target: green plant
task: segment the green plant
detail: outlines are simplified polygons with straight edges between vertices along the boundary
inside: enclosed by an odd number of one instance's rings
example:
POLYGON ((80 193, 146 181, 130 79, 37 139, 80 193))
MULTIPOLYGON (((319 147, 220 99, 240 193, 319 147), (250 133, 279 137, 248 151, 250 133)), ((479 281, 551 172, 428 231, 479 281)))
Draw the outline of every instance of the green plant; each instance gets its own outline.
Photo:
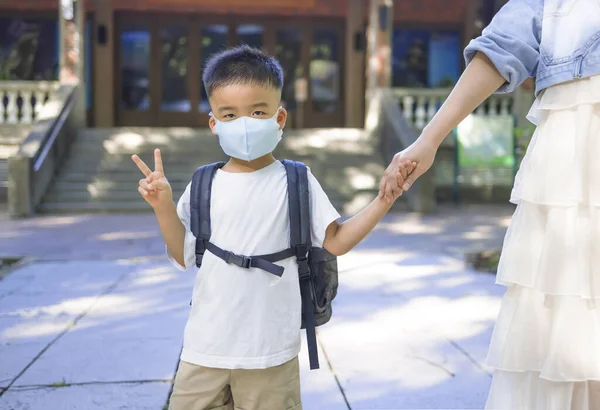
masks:
POLYGON ((527 150, 530 143, 536 127, 532 125, 528 125, 528 126, 516 128, 514 132, 515 132, 515 153, 517 158, 518 164, 520 164, 527 150))
POLYGON ((445 76, 447 77, 443 77, 439 82, 437 86, 440 88, 450 88, 454 86, 455 84, 455 82, 453 78, 449 76, 445 76))

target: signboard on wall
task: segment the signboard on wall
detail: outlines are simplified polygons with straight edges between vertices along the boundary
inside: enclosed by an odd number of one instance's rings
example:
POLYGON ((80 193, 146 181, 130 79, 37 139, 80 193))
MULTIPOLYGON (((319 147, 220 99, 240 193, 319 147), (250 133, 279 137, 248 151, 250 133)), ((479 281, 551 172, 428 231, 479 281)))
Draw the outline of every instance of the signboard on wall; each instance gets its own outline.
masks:
POLYGON ((503 167, 510 168, 514 167, 515 162, 514 153, 514 141, 513 137, 514 129, 514 121, 512 115, 483 115, 471 114, 459 125, 457 130, 458 150, 458 160, 460 168, 471 167, 503 167))

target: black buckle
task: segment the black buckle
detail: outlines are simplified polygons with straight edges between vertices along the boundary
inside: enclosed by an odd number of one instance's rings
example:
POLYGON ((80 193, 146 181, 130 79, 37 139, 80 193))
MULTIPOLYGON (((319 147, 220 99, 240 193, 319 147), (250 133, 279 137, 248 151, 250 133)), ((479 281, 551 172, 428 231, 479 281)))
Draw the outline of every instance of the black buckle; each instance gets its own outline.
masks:
POLYGON ((302 258, 297 258, 299 279, 301 280, 310 279, 310 267, 308 261, 306 257, 302 258))
POLYGON ((241 255, 237 255, 231 252, 227 251, 225 253, 225 262, 229 264, 233 263, 233 264, 242 268, 249 269, 251 265, 251 261, 252 259, 246 256, 241 255))

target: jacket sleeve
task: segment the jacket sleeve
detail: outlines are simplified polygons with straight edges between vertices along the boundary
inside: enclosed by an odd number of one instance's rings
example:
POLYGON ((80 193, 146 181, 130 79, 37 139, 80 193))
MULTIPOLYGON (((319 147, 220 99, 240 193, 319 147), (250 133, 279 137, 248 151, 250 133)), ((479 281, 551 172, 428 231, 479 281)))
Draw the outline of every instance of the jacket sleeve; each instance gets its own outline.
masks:
POLYGON ((509 93, 513 91, 529 77, 535 76, 539 59, 539 52, 541 37, 541 28, 543 13, 543 0, 510 0, 495 16, 489 26, 484 29, 481 36, 471 41, 464 51, 465 60, 468 65, 478 51, 486 55, 492 62, 507 82, 496 92, 501 93, 509 93))

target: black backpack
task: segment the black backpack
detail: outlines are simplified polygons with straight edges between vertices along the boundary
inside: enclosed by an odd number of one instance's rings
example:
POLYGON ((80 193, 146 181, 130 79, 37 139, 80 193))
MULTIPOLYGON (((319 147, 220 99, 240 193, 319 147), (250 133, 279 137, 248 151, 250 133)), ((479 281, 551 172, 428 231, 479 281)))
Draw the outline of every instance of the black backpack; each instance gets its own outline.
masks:
POLYGON ((209 251, 227 263, 231 263, 243 268, 258 268, 280 277, 284 274, 284 268, 274 263, 295 256, 297 261, 302 303, 302 320, 301 327, 306 329, 310 365, 310 369, 318 369, 319 366, 315 328, 328 322, 332 314, 331 304, 337 293, 338 281, 337 258, 324 248, 312 247, 311 240, 309 197, 309 185, 306 166, 299 162, 284 160, 283 163, 287 172, 290 227, 290 247, 274 254, 253 256, 237 255, 222 249, 210 242, 211 232, 210 210, 212 183, 215 172, 224 166, 224 161, 203 166, 196 170, 192 179, 190 200, 191 216, 191 230, 196 238, 196 266, 200 268, 204 252, 209 251))

